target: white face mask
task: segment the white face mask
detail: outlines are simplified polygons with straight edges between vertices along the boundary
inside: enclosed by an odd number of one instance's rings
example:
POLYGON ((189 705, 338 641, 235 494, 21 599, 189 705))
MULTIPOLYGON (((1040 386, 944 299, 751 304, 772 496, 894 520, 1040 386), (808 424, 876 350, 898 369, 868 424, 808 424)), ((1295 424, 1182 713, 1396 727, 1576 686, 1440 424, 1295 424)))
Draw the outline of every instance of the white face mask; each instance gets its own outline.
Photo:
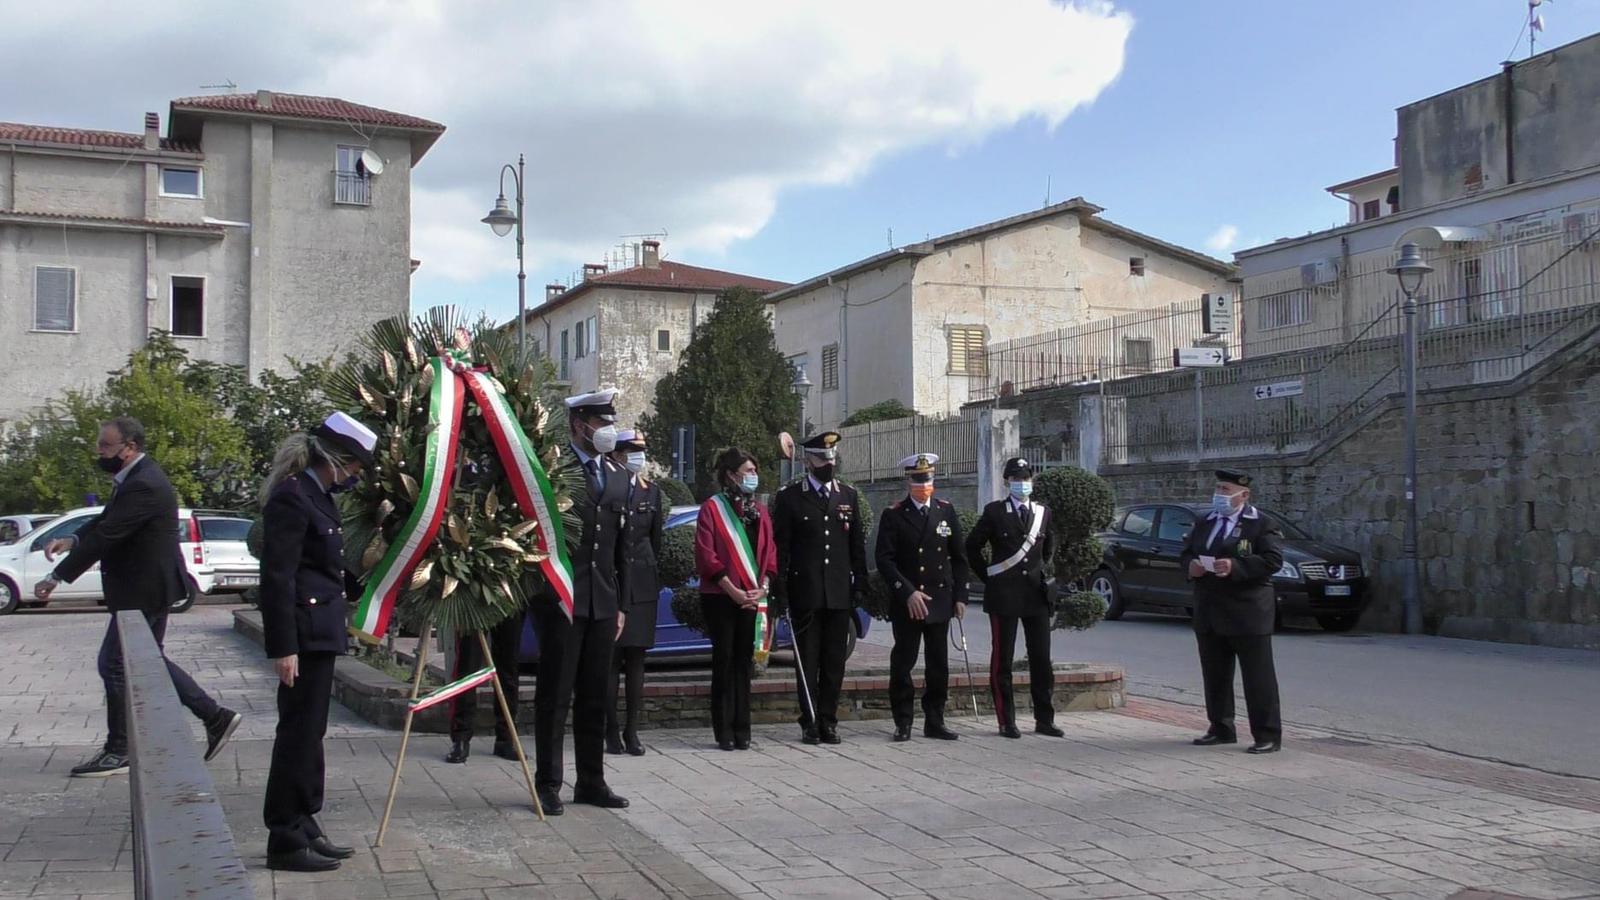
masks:
POLYGON ((643 451, 629 451, 626 456, 625 466, 631 474, 637 474, 641 472, 646 463, 646 453, 643 451))
POLYGON ((617 427, 613 424, 608 424, 591 431, 591 440, 595 450, 599 454, 607 454, 615 450, 617 439, 617 427))

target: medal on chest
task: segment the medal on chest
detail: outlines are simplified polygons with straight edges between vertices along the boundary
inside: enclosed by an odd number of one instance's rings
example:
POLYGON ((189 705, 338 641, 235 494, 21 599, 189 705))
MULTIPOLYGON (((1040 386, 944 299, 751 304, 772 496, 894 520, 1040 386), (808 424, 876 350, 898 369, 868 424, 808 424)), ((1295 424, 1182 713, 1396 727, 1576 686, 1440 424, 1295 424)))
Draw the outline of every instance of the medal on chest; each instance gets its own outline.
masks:
POLYGON ((936 528, 936 534, 942 537, 948 537, 953 533, 948 521, 941 520, 936 528))

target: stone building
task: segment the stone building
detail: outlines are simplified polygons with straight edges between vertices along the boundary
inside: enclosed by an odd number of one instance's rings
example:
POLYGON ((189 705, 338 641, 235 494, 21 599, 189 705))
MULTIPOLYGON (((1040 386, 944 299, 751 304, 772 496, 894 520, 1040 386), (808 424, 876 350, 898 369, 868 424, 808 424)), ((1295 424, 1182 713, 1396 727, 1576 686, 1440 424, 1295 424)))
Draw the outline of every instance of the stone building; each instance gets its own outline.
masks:
MULTIPOLYGON (((1077 198, 1037 210, 871 256, 769 295, 779 347, 818 386, 811 396, 810 415, 819 427, 834 426, 857 408, 895 399, 925 415, 949 415, 987 388, 986 348, 989 344, 1198 298, 1204 293, 1231 293, 1231 265, 1100 218, 1102 208, 1077 198)), ((1171 351, 1141 343, 1126 350, 1147 354, 1171 351)))
POLYGON ((438 140, 445 127, 424 119, 337 99, 260 91, 172 100, 164 136, 158 114, 147 112, 139 134, 0 123, 0 342, 6 347, 7 375, 0 383, 0 420, 15 419, 65 391, 96 385, 155 329, 171 331, 194 358, 247 366, 251 374, 284 366, 287 359, 319 360, 350 346, 374 321, 409 311, 410 274, 417 264, 410 252, 411 169, 438 140))
POLYGON ((739 286, 764 294, 787 286, 782 282, 661 259, 660 242, 648 239, 640 244, 639 265, 610 272, 605 265, 585 264, 582 282, 570 287, 558 284, 547 285, 544 303, 528 311, 526 321, 529 348, 550 358, 560 378, 585 391, 601 384, 622 389, 616 405, 620 421, 631 427, 653 405, 656 382, 677 368, 679 356, 698 326, 713 310, 718 293, 739 286))

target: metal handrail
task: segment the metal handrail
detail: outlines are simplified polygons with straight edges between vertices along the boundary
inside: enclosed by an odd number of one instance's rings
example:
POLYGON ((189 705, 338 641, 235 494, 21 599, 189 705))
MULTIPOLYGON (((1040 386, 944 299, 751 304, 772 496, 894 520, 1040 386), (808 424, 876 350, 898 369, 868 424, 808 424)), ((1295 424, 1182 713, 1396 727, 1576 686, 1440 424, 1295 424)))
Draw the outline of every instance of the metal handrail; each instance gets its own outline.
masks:
POLYGON ((223 900, 250 900, 254 895, 214 785, 196 745, 162 653, 142 612, 121 610, 115 614, 126 679, 126 702, 130 756, 130 799, 134 852, 134 892, 138 900, 164 900, 178 897, 223 900))

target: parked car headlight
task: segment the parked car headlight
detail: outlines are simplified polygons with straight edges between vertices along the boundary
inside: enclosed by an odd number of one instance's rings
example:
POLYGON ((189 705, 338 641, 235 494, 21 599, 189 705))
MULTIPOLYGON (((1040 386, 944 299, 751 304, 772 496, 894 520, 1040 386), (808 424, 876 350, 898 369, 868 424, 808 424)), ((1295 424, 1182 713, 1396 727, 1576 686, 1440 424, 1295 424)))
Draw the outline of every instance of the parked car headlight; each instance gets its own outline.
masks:
POLYGON ((1279 579, 1283 579, 1297 581, 1300 579, 1300 574, 1295 565, 1285 562, 1273 577, 1279 579))

